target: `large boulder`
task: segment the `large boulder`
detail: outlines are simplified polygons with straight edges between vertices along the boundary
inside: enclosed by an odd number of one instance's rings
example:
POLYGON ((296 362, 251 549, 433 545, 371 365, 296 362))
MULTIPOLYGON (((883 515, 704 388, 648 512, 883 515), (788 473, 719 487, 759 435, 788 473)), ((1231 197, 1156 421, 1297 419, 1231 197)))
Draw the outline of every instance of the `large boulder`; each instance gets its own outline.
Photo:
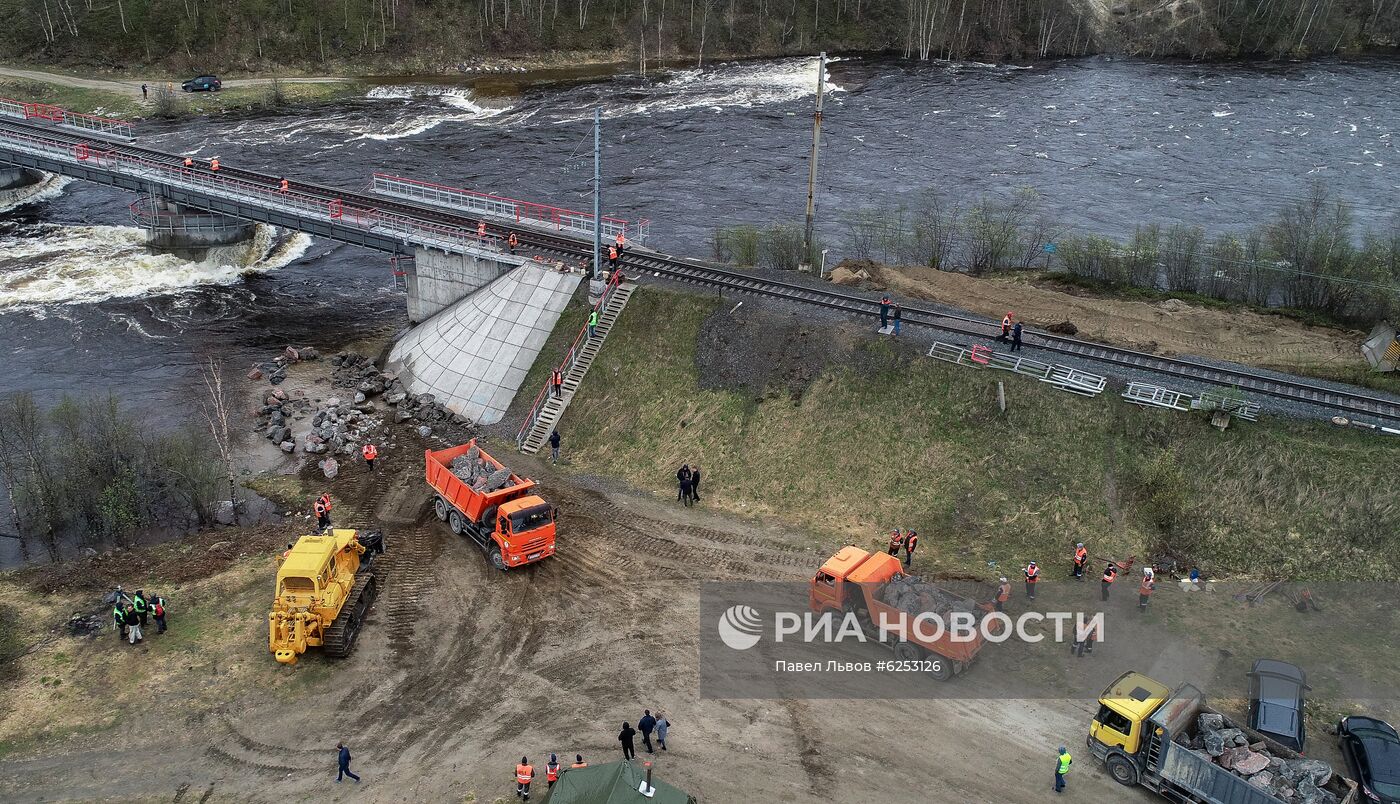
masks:
POLYGON ((1233 769, 1241 775, 1250 776, 1266 771, 1269 764, 1268 756, 1245 748, 1237 748, 1232 750, 1235 755, 1233 762, 1233 769))
POLYGON ((1212 757, 1221 757, 1225 750, 1225 740, 1218 731, 1216 732, 1208 732, 1203 735, 1203 741, 1206 752, 1212 757))
POLYGON ((1218 731, 1224 728, 1224 720, 1222 715, 1217 713, 1203 713, 1198 716, 1198 727, 1199 731, 1204 732, 1218 731))

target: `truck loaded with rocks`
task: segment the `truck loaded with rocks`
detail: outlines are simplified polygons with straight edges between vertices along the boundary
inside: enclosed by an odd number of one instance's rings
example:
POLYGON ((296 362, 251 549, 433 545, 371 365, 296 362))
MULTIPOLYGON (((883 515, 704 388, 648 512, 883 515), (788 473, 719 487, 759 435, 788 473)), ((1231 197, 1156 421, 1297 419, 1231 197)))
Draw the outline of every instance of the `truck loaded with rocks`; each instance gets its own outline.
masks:
POLYGON ((453 533, 470 538, 481 548, 494 568, 504 570, 535 562, 555 555, 555 508, 534 493, 535 481, 515 474, 491 456, 473 439, 467 443, 440 451, 425 450, 426 480, 433 492, 432 503, 437 519, 447 522, 453 533))
POLYGON ((873 553, 848 545, 825 561, 810 584, 809 607, 818 613, 825 610, 851 613, 868 636, 888 643, 896 661, 908 662, 940 681, 950 679, 971 665, 986 642, 979 625, 991 608, 905 572, 897 557, 881 552, 873 553), (958 617, 978 627, 967 637, 953 633, 951 626, 958 617))
POLYGON ((1140 673, 1127 671, 1110 685, 1099 698, 1099 709, 1090 725, 1087 748, 1103 762, 1113 779, 1126 786, 1143 785, 1174 801, 1214 804, 1356 804, 1356 784, 1335 773, 1327 763, 1308 758, 1238 723, 1208 706, 1202 693, 1187 683, 1174 690, 1140 673))

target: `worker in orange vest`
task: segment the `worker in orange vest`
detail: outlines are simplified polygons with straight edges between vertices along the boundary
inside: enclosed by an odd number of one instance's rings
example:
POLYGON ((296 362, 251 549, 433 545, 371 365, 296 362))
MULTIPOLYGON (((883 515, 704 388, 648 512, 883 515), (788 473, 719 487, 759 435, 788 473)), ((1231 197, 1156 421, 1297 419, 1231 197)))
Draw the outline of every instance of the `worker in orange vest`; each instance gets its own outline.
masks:
POLYGON ((576 754, 575 762, 571 765, 571 769, 576 769, 588 767, 588 765, 582 758, 581 754, 576 754))
POLYGON ((330 519, 329 512, 324 502, 319 498, 313 503, 313 509, 316 516, 318 529, 323 531, 330 527, 330 519))
POLYGON ((219 158, 215 157, 210 160, 210 168, 211 172, 217 172, 220 168, 219 158))
POLYGON ((289 189, 289 181, 285 178, 281 178, 279 184, 279 188, 281 193, 287 193, 289 189))
POLYGON ((1104 571, 1101 581, 1101 593, 1103 602, 1109 599, 1110 588, 1116 579, 1118 569, 1115 563, 1109 562, 1104 571))
POLYGON ((293 543, 288 543, 286 548, 278 560, 279 564, 284 561, 290 556, 293 551, 293 543))
POLYGON ((560 767, 555 754, 551 754, 550 759, 546 766, 546 771, 547 789, 552 788, 558 779, 560 771, 560 767))
POLYGON ((183 161, 183 166, 187 168, 192 168, 194 165, 194 161, 191 157, 186 157, 183 161))
POLYGON ((608 254, 610 269, 616 269, 619 253, 616 246, 610 246, 608 254))
POLYGON ((1024 571, 1027 597, 1030 601, 1035 599, 1036 585, 1039 579, 1039 569, 1035 561, 1030 561, 1024 571))
POLYGON ((1145 567, 1143 571, 1143 577, 1140 583, 1139 592, 1139 609, 1145 611, 1148 605, 1150 596, 1155 589, 1155 572, 1149 567, 1145 567))
POLYGON ((527 757, 522 757, 520 764, 516 765, 515 774, 517 785, 516 794, 524 800, 529 801, 529 788, 534 775, 533 767, 529 763, 527 757))
POLYGON ((909 530, 905 539, 905 545, 906 557, 904 563, 905 567, 910 567, 912 563, 912 558, 916 548, 918 540, 918 534, 913 529, 909 530))
POLYGON ((898 527, 891 532, 889 543, 889 554, 893 556, 897 556, 900 549, 903 545, 903 536, 898 527))
POLYGON ((615 238, 615 245, 618 252, 620 253, 624 250, 625 244, 625 238, 623 233, 619 232, 615 238))
POLYGON ((477 231, 479 240, 484 240, 486 238, 487 230, 486 222, 483 220, 478 223, 477 231))
POLYGON ((1084 574, 1084 570, 1087 563, 1087 551, 1082 542, 1076 544, 1073 559, 1073 576, 1082 582, 1084 574))
POLYGON ((377 447, 372 443, 366 442, 362 448, 362 455, 367 466, 371 473, 374 469, 374 462, 377 457, 377 447))
POLYGON ((995 610, 999 612, 1004 612, 1004 605, 1009 599, 1011 592, 1011 586, 1007 578, 1003 576, 999 580, 999 585, 995 601, 995 610))
POLYGON ((1001 334, 995 339, 1001 342, 1009 342, 1009 338, 1012 326, 1012 313, 1008 312, 1003 318, 1001 322, 1001 334))
POLYGON ((562 399, 563 373, 556 367, 551 374, 550 388, 553 395, 556 398, 562 399))
POLYGON ((516 233, 512 231, 509 235, 507 241, 510 252, 514 254, 519 243, 519 239, 516 233))

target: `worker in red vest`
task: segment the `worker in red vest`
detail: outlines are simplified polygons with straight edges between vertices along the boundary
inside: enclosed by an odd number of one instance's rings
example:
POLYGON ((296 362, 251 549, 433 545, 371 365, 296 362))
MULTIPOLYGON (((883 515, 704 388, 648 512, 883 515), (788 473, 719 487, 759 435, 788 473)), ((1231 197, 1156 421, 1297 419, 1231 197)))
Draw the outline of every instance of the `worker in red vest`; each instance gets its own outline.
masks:
POLYGON ((610 266, 610 269, 616 269, 619 256, 618 248, 614 245, 609 247, 608 257, 610 266))
POLYGON ((279 190, 284 194, 288 192, 289 188, 289 182, 286 178, 282 178, 279 183, 279 190))
POLYGON ((1110 588, 1116 579, 1118 568, 1115 563, 1109 562, 1104 571, 1101 581, 1101 592, 1103 601, 1107 601, 1109 597, 1110 588))
POLYGON ((329 511, 322 499, 318 498, 313 505, 313 509, 316 516, 318 529, 323 531, 330 527, 330 520, 329 511))
POLYGON ((552 371, 550 385, 552 394, 556 398, 562 399, 563 374, 557 367, 552 371))
POLYGON ((1149 567, 1145 567, 1139 589, 1139 609, 1145 611, 1148 605, 1150 596, 1155 589, 1155 572, 1149 567))
POLYGON ((995 610, 999 612, 1004 612, 1004 605, 1009 599, 1011 592, 1011 586, 1007 578, 1003 576, 999 580, 999 585, 995 601, 995 610))
POLYGON ((1036 584, 1038 583, 1040 571, 1035 561, 1031 561, 1024 570, 1027 599, 1031 600, 1035 599, 1036 584))
POLYGON ((551 754, 550 759, 546 766, 547 789, 552 788, 555 783, 558 779, 560 771, 560 767, 556 754, 551 754))
POLYGON ((183 161, 183 166, 186 168, 190 168, 194 167, 194 161, 191 157, 186 157, 183 161))
POLYGON ((509 235, 507 241, 510 252, 514 254, 519 243, 519 239, 516 233, 512 231, 509 235))
POLYGON ((615 244, 617 251, 621 254, 625 246, 625 238, 623 233, 619 232, 615 238, 615 244))
POLYGON ((899 551, 903 544, 903 536, 897 527, 891 533, 889 543, 889 554, 893 556, 897 556, 899 551))
POLYGON ((910 567, 912 563, 912 558, 916 548, 918 540, 918 536, 917 532, 911 529, 907 534, 905 541, 906 558, 904 563, 905 567, 910 567))
POLYGON ((582 758, 581 754, 576 754, 575 762, 571 765, 571 769, 576 769, 585 768, 589 766, 582 758))
POLYGON ((529 788, 534 775, 533 767, 529 763, 527 757, 522 757, 521 761, 516 767, 515 774, 517 785, 516 795, 524 800, 529 801, 529 788))
POLYGON ((374 462, 377 457, 377 447, 372 443, 366 442, 362 448, 362 455, 367 466, 371 473, 374 469, 374 462))
POLYGON ((220 168, 220 163, 219 158, 215 157, 210 160, 210 168, 211 172, 217 172, 220 168))
POLYGON ((477 231, 479 240, 484 241, 487 233, 487 227, 486 222, 483 220, 478 223, 477 231))
POLYGON ((1076 544, 1073 557, 1073 577, 1081 581, 1083 580, 1084 572, 1087 561, 1087 551, 1082 542, 1076 544))

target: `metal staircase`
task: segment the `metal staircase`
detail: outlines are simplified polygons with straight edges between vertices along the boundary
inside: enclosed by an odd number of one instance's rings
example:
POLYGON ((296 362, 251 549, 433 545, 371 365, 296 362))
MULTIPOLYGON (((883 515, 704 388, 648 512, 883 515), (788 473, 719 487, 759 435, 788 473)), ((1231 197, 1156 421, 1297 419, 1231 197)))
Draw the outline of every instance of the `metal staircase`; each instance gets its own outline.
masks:
POLYGON ((610 283, 595 308, 598 312, 598 322, 590 339, 587 324, 581 330, 558 369, 563 375, 562 395, 554 397, 548 379, 517 434, 517 445, 521 452, 528 455, 537 453, 545 444, 578 389, 611 330, 636 287, 635 282, 610 283))

